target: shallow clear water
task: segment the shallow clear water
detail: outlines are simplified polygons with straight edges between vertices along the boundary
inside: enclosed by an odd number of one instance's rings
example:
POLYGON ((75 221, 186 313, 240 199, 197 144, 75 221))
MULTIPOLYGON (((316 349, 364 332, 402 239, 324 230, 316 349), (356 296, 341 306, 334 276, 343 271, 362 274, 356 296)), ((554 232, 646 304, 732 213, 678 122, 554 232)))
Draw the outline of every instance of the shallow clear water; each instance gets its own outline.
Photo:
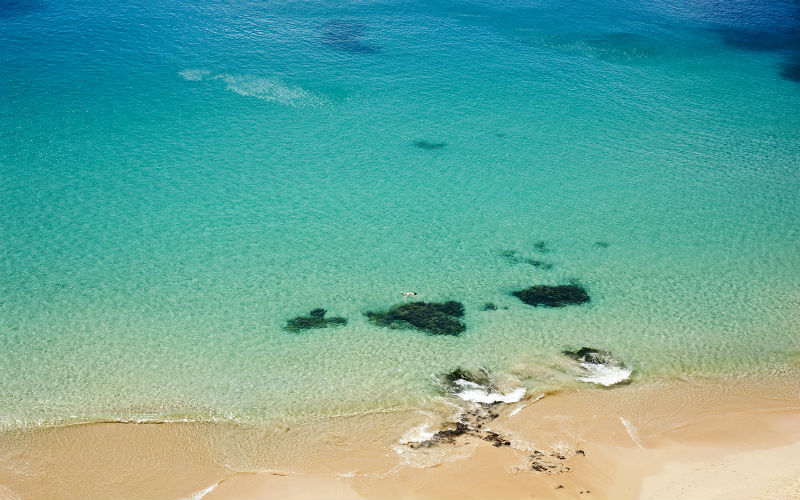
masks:
POLYGON ((634 381, 655 377, 756 375, 795 368, 800 357, 800 92, 800 32, 796 2, 748 1, 730 5, 702 2, 354 2, 141 2, 0 0, 0 296, 0 421, 4 425, 111 418, 257 419, 417 406, 434 392, 431 376, 462 365, 503 371, 522 366, 543 368, 527 385, 570 383, 572 376, 558 377, 562 349, 586 345, 607 349, 634 369, 634 381), (462 300, 468 330, 458 338, 372 327, 362 313, 401 302, 400 292, 414 290, 422 300, 462 300), (509 293, 536 283, 562 283, 578 279, 590 293, 591 304, 557 309, 530 308, 509 293), (283 331, 286 319, 318 307, 350 319, 346 327, 297 333, 283 331), (551 263, 552 270, 516 261, 527 258, 551 263), (419 148, 414 141, 445 144, 439 148, 419 148), (482 311, 488 300, 501 309, 482 311))

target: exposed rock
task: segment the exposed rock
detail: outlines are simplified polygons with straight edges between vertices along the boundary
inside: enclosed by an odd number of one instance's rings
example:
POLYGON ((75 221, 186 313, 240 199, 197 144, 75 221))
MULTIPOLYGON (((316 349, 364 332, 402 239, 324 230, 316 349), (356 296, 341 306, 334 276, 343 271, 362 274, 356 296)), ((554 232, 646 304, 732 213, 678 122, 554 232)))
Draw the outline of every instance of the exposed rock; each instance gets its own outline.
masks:
POLYGON ((421 149, 430 150, 435 150, 443 148, 446 146, 446 142, 432 142, 425 140, 416 140, 411 143, 416 147, 421 149))
POLYGON ((545 285, 536 285, 523 290, 513 292, 512 295, 518 298, 525 303, 535 307, 541 305, 551 307, 562 307, 568 305, 585 303, 591 301, 585 289, 579 285, 571 284, 569 285, 557 285, 553 286, 545 285))
POLYGON ((567 356, 572 358, 581 363, 612 365, 620 364, 606 351, 586 347, 582 347, 580 350, 574 351, 565 350, 561 352, 567 356))
POLYGON ((448 386, 447 388, 449 392, 457 392, 461 388, 457 385, 457 381, 462 380, 487 388, 492 388, 493 384, 487 371, 482 369, 473 372, 460 368, 458 368, 444 375, 444 378, 448 386))
POLYGON ((448 301, 443 303, 409 302, 395 306, 384 312, 366 312, 365 314, 369 321, 377 325, 392 328, 415 328, 433 335, 458 335, 466 330, 466 325, 457 319, 464 316, 464 307, 460 302, 448 301))
POLYGON ((494 447, 498 447, 509 446, 512 444, 507 440, 501 436, 497 432, 489 431, 481 438, 486 441, 491 442, 494 447))
POLYGON ((626 367, 624 363, 616 359, 609 353, 602 350, 587 347, 583 347, 576 351, 564 350, 562 353, 578 362, 582 374, 576 378, 580 381, 588 382, 608 387, 617 385, 630 383, 631 379, 632 369, 626 367))
POLYGON ((343 317, 325 317, 326 310, 321 308, 316 308, 309 312, 307 316, 300 316, 287 320, 287 324, 285 328, 287 331, 294 332, 311 329, 324 328, 331 326, 347 325, 347 319, 343 317))

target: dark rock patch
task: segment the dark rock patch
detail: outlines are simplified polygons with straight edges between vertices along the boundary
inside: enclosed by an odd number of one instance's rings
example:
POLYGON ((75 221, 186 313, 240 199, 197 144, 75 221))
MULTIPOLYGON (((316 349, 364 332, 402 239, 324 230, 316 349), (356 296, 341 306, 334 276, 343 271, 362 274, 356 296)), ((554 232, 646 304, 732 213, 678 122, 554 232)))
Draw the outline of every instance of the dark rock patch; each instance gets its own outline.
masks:
MULTIPOLYGON (((554 451, 547 455, 540 450, 536 450, 528 458, 528 464, 527 468, 534 471, 548 474, 569 472, 572 469, 564 463, 568 457, 562 453, 554 451)), ((563 485, 555 488, 558 489, 563 488, 563 485)), ((577 452, 572 456, 577 455, 577 452)))
POLYGON ((500 256, 507 260, 510 264, 518 264, 522 263, 546 270, 550 270, 553 268, 553 264, 539 259, 521 257, 516 250, 511 250, 507 249, 500 252, 500 256))
POLYGON ((466 370, 461 368, 458 368, 444 375, 444 380, 446 385, 445 390, 449 393, 454 393, 460 391, 457 381, 465 381, 486 388, 492 389, 494 385, 489 374, 486 370, 481 369, 473 371, 466 370))
POLYGON ((569 305, 575 305, 589 302, 590 298, 584 288, 579 285, 573 284, 568 285, 558 285, 554 286, 544 285, 536 285, 523 290, 512 292, 512 294, 526 304, 536 307, 540 305, 550 307, 563 307, 569 305))
POLYGON ((483 440, 492 443, 493 446, 496 447, 510 446, 512 444, 507 440, 494 431, 488 431, 482 437, 483 440))
POLYGON ((337 50, 358 54, 369 54, 378 52, 379 48, 362 40, 366 33, 366 26, 362 23, 356 21, 344 20, 334 20, 325 24, 322 29, 322 42, 326 45, 337 50))
POLYGON ((603 249, 605 249, 609 247, 609 242, 599 240, 594 243, 595 247, 603 249))
POLYGON ((780 72, 780 76, 785 79, 791 81, 800 83, 800 59, 784 63, 780 72))
POLYGON ((544 270, 550 270, 553 268, 553 264, 536 259, 524 259, 523 262, 525 263, 544 270))
POLYGON ((287 324, 285 328, 287 331, 294 332, 319 328, 326 328, 330 326, 337 326, 347 324, 347 319, 343 317, 325 317, 327 310, 320 308, 311 310, 307 316, 300 316, 287 320, 287 324))
POLYGON ((486 302, 483 307, 483 310, 486 311, 492 311, 497 310, 497 306, 492 302, 486 302))
POLYGON ((444 142, 433 142, 425 140, 416 140, 412 142, 415 147, 426 150, 436 150, 444 148, 447 144, 444 142))
POLYGON ((563 354, 581 363, 612 365, 620 364, 606 351, 587 347, 583 347, 576 351, 572 351, 566 350, 562 351, 563 354))
POLYGON ((414 328, 433 335, 458 335, 466 330, 466 325, 457 318, 464 317, 464 308, 462 303, 454 301, 448 301, 443 303, 409 302, 395 306, 384 312, 366 312, 365 316, 374 324, 395 329, 408 328, 414 328))

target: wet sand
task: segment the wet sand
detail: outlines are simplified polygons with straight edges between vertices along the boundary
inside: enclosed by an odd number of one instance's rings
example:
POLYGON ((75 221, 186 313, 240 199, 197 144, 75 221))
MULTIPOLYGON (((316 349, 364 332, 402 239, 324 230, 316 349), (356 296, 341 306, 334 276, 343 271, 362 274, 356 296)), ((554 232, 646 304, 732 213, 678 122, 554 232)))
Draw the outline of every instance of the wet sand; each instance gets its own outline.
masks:
POLYGON ((0 498, 376 498, 800 498, 800 384, 795 376, 755 382, 688 381, 566 391, 533 401, 496 407, 499 417, 484 424, 512 444, 497 447, 475 435, 460 436, 452 442, 414 449, 399 442, 403 433, 431 418, 420 412, 366 414, 323 423, 276 424, 260 427, 215 423, 170 423, 160 424, 104 423, 2 433, 0 437, 0 498))

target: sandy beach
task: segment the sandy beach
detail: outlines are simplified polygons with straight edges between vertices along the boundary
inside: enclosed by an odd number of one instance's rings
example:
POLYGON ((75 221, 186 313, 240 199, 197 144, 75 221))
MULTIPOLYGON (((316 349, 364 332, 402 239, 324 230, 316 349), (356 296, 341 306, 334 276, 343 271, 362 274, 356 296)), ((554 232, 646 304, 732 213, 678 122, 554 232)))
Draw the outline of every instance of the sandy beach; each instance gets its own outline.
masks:
POLYGON ((509 440, 507 447, 468 433, 448 442, 415 448, 400 442, 426 415, 419 413, 357 415, 326 424, 276 425, 261 428, 219 423, 167 423, 163 424, 101 423, 2 434, 0 496, 7 498, 561 498, 800 498, 800 402, 797 377, 785 377, 766 382, 721 383, 710 380, 622 386, 606 390, 571 390, 498 408, 498 417, 487 424, 487 430, 509 440))

